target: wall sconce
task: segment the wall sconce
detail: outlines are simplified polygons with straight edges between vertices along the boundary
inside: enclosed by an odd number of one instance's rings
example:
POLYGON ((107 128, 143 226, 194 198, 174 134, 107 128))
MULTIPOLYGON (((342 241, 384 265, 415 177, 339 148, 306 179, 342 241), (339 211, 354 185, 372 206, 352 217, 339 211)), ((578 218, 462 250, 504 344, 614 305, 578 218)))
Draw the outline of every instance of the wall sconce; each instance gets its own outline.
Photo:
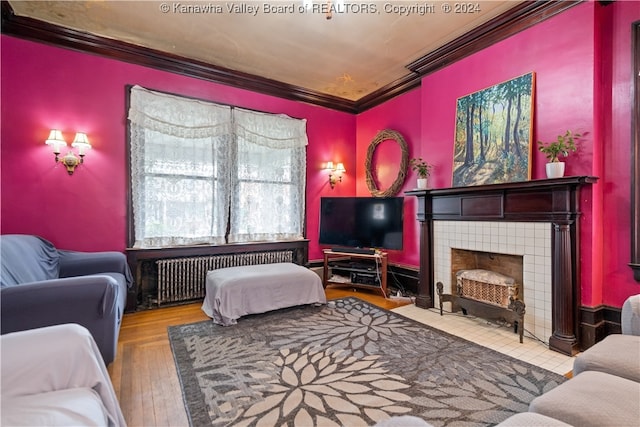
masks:
POLYGON ((48 139, 44 142, 52 147, 56 163, 60 162, 65 166, 68 173, 71 176, 74 172, 76 167, 83 163, 86 150, 91 149, 91 146, 85 133, 77 132, 71 146, 78 149, 78 157, 70 150, 61 160, 59 156, 62 147, 66 147, 68 143, 64 140, 61 130, 51 129, 48 139))
POLYGON ((346 170, 343 163, 338 163, 335 167, 332 161, 326 163, 325 170, 329 171, 329 183, 332 190, 338 182, 342 182, 342 174, 346 172, 346 170))

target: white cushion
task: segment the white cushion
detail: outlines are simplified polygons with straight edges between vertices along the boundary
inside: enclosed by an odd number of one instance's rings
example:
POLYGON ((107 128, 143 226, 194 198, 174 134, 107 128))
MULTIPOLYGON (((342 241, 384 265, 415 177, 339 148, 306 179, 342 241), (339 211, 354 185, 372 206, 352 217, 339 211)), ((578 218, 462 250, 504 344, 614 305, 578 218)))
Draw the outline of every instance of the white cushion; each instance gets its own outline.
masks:
POLYGON ((526 412, 513 415, 497 425, 496 427, 571 427, 570 425, 550 417, 544 415, 531 412, 526 412))
POLYGON ((3 397, 1 403, 1 426, 9 426, 108 426, 108 417, 99 395, 92 388, 73 388, 31 395, 3 397))
POLYGON ((89 331, 80 325, 72 324, 63 324, 0 335, 1 367, 0 372, 2 412, 2 425, 54 425, 58 421, 67 425, 104 425, 102 418, 106 413, 110 426, 125 426, 126 424, 106 368, 98 348, 89 331), (90 401, 97 396, 100 400, 99 405, 90 401), (86 402, 87 408, 80 407, 76 402, 86 402), (65 403, 65 397, 71 398, 73 402, 65 403), (25 414, 21 414, 21 408, 25 409, 25 414), (52 410, 50 417, 45 414, 52 410), (38 409, 39 402, 44 404, 38 409), (37 423, 40 418, 43 424, 37 423), (24 417, 25 421, 19 422, 24 417))
POLYGON ((373 427, 434 427, 422 419, 414 416, 406 415, 396 416, 380 421, 373 427))
POLYGON ((616 334, 613 334, 606 337, 602 340, 578 355, 574 361, 573 368, 573 374, 577 375, 585 371, 598 371, 607 373, 638 382, 640 382, 640 336, 616 334))
POLYGON ((616 376, 596 371, 585 371, 536 398, 529 404, 529 411, 545 415, 564 422, 570 425, 582 427, 600 427, 609 426, 613 427, 632 426, 637 426, 640 419, 640 383, 616 376))

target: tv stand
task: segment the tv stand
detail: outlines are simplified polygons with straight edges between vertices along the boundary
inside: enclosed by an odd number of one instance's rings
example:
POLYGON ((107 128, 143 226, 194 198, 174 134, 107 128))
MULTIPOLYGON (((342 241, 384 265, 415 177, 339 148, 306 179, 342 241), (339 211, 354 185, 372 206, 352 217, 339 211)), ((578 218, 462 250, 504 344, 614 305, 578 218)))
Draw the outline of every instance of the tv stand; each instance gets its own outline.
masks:
POLYGON ((357 253, 342 251, 337 251, 333 249, 324 250, 323 288, 325 288, 329 285, 351 287, 356 288, 380 290, 385 298, 387 298, 387 264, 388 262, 387 253, 383 252, 377 253, 357 253), (343 277, 343 281, 336 278, 329 278, 329 265, 332 260, 340 260, 341 264, 335 269, 348 273, 349 277, 343 277), (368 268, 362 264, 371 264, 372 268, 368 268), (361 261, 361 263, 351 261, 361 261))
POLYGON ((346 247, 345 247, 335 247, 330 249, 333 252, 339 253, 358 254, 372 255, 376 254, 375 249, 366 248, 346 247))

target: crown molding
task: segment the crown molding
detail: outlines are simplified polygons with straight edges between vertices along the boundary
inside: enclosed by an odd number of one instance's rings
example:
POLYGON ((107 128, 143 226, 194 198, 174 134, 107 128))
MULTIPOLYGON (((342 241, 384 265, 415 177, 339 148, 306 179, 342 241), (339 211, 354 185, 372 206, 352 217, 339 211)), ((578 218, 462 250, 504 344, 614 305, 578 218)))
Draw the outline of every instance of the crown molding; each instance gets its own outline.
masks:
POLYGON ((308 103, 351 113, 357 113, 354 101, 325 94, 258 76, 241 72, 172 54, 68 28, 31 18, 16 15, 8 2, 3 0, 1 7, 2 17, 1 32, 8 35, 91 54, 170 72, 282 98, 308 103))
POLYGON ((408 74, 386 85, 356 101, 349 100, 247 73, 241 72, 168 53, 67 28, 32 18, 17 16, 8 1, 2 0, 1 5, 2 20, 0 30, 4 34, 135 64, 277 97, 307 103, 354 114, 361 113, 408 91, 420 86, 422 77, 441 69, 463 58, 488 47, 495 43, 534 25, 583 1, 530 1, 522 3, 455 40, 407 65, 408 74))
POLYGON ((532 1, 522 3, 515 7, 438 49, 407 65, 409 70, 422 76, 432 73, 449 65, 461 59, 484 49, 515 34, 533 26, 574 6, 583 1, 532 1))
POLYGON ((389 100, 420 85, 423 77, 484 49, 519 32, 531 27, 583 1, 529 1, 518 5, 506 12, 436 50, 405 66, 411 73, 381 88, 362 98, 356 102, 356 108, 359 113, 389 100))

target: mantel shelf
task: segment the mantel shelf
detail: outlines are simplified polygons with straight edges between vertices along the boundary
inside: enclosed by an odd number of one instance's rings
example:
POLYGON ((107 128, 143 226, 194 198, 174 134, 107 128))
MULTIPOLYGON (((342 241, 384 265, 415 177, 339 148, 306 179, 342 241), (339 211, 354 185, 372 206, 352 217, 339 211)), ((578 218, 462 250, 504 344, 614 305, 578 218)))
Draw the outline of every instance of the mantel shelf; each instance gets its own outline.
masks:
POLYGON ((405 192, 406 195, 414 196, 426 202, 419 202, 417 213, 417 221, 438 220, 493 221, 513 221, 567 223, 575 220, 579 212, 576 191, 579 187, 597 182, 598 178, 591 176, 574 176, 560 178, 498 184, 425 190, 414 190, 405 192))
POLYGON ((539 179, 526 181, 484 185, 460 187, 453 187, 436 189, 418 190, 414 190, 406 191, 405 194, 414 196, 429 194, 433 196, 445 196, 463 194, 478 194, 492 192, 527 190, 546 189, 555 187, 590 184, 597 182, 598 178, 593 176, 570 176, 566 177, 549 179, 539 179))

